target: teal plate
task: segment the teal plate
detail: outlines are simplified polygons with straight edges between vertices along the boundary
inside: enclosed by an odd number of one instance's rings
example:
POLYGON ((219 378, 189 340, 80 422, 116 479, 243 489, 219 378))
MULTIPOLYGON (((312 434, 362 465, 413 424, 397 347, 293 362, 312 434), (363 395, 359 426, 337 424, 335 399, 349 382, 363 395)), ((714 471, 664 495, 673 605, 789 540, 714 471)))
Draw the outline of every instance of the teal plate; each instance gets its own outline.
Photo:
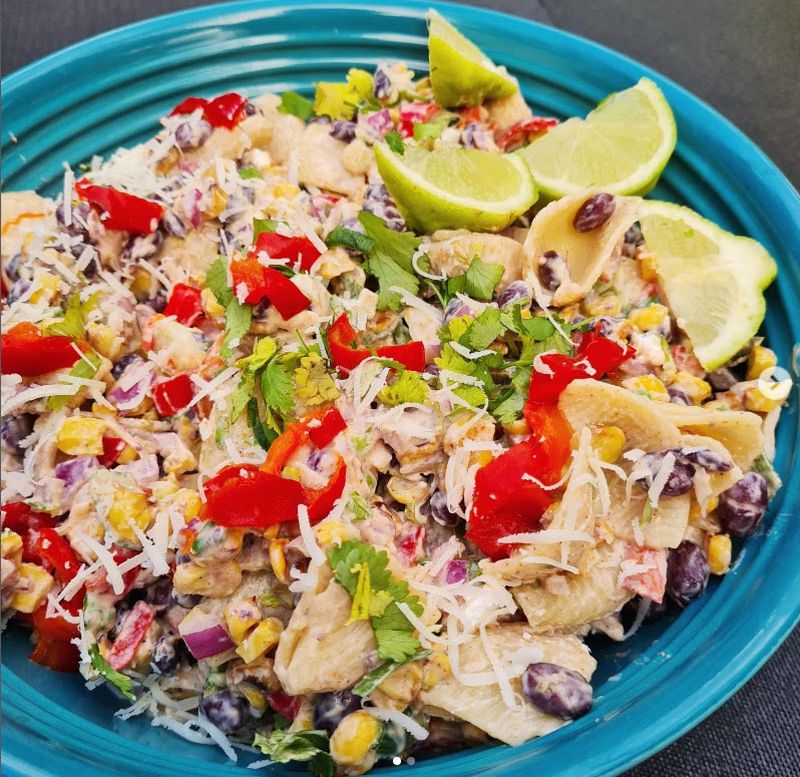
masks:
MULTIPOLYGON (((249 95, 291 89, 309 92, 313 81, 338 80, 351 65, 370 69, 383 60, 403 60, 420 73, 426 70, 425 8, 433 5, 518 78, 526 98, 539 114, 564 117, 585 112, 607 93, 630 86, 645 74, 658 83, 672 106, 678 125, 678 147, 653 196, 686 204, 730 230, 759 239, 780 264, 780 275, 769 291, 765 332, 784 367, 791 363, 793 344, 800 340, 797 305, 800 294, 800 197, 769 159, 724 118, 678 86, 630 59, 577 37, 518 18, 463 6, 405 0, 397 5, 376 1, 285 3, 256 0, 177 13, 110 32, 40 60, 3 80, 3 188, 58 193, 64 160, 73 165, 146 138, 157 129, 157 119, 188 94, 208 96, 235 89, 249 95)), ((713 711, 751 677, 792 629, 800 614, 800 531, 795 525, 800 489, 797 390, 792 393, 778 431, 777 468, 785 483, 758 533, 739 548, 733 570, 675 619, 648 624, 627 644, 593 643, 599 661, 595 706, 589 715, 545 737, 517 748, 487 747, 418 762, 415 766, 385 767, 374 773, 424 777, 536 775, 540 777, 591 777, 618 774, 670 743, 713 711)), ((30 646, 24 631, 11 629, 2 642, 3 772, 11 777, 144 774, 151 776, 253 774, 229 763, 217 749, 191 744, 135 718, 125 723, 111 716, 122 704, 106 690, 87 691, 78 677, 50 673, 26 661, 30 646)), ((302 766, 272 767, 270 773, 295 773, 302 766)), ((242 751, 240 764, 254 757, 242 751)))

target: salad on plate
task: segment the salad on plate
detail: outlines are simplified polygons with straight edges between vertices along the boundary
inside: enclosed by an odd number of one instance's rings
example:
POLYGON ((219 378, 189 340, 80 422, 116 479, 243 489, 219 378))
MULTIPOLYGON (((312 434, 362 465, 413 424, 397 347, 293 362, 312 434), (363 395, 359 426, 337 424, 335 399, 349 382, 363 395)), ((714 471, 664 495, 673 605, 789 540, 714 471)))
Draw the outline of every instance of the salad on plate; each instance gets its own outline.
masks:
POLYGON ((791 383, 758 333, 776 264, 758 242, 728 233, 688 208, 647 198, 677 143, 674 118, 658 86, 646 78, 603 100, 590 114, 563 121, 534 113, 513 78, 433 10, 429 15, 430 74, 420 77, 401 63, 382 63, 372 72, 352 67, 341 82, 317 83, 313 99, 300 93, 187 97, 168 113, 152 140, 65 170, 63 189, 54 199, 30 191, 2 193, 2 620, 31 630, 32 661, 56 671, 82 673, 90 690, 102 684, 125 701, 117 717, 149 716, 153 724, 261 767, 302 760, 314 775, 360 775, 385 759, 387 764, 495 741, 517 746, 590 713, 595 662, 583 639, 594 632, 624 642, 647 620, 684 608, 730 567, 740 540, 756 531, 780 482, 772 466, 775 428, 791 383))

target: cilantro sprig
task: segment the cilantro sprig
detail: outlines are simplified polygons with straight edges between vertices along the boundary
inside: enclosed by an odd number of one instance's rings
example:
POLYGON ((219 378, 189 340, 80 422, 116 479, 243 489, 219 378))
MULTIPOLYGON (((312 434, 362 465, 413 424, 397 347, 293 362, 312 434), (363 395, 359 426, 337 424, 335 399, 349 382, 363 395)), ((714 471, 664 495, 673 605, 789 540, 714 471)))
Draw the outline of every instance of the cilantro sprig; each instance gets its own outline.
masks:
POLYGON ((220 305, 225 308, 225 335, 220 352, 221 358, 226 359, 231 358, 232 350, 231 343, 237 341, 249 332, 252 319, 252 305, 240 303, 228 285, 227 278, 227 260, 223 257, 219 257, 211 266, 207 272, 204 285, 211 290, 220 305))
POLYGON ((317 777, 333 777, 335 770, 335 764, 329 752, 329 738, 327 732, 319 730, 310 730, 291 732, 284 728, 276 728, 268 737, 257 733, 254 738, 253 745, 275 763, 287 763, 291 761, 309 761, 309 772, 317 777))
POLYGON ((93 644, 89 649, 89 655, 91 659, 91 665, 101 676, 118 688, 124 697, 130 701, 135 701, 135 696, 132 691, 133 683, 131 678, 113 669, 106 659, 101 655, 97 644, 93 644))

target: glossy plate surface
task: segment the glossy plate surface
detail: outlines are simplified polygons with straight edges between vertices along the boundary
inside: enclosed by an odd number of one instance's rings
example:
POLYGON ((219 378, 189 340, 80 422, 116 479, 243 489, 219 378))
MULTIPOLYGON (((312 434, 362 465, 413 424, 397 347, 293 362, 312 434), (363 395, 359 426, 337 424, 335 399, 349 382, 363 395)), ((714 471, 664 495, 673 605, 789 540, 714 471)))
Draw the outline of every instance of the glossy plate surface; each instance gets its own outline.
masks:
MULTIPOLYGON (((235 89, 249 95, 295 88, 307 92, 316 80, 340 80, 349 66, 372 68, 383 60, 404 60, 417 72, 426 70, 425 8, 434 6, 518 78, 526 98, 537 113, 562 117, 584 113, 607 93, 630 86, 645 74, 660 84, 676 115, 679 141, 674 156, 653 196, 685 203, 726 228, 759 239, 780 264, 779 280, 769 290, 765 331, 783 366, 791 364, 793 344, 800 340, 797 305, 800 294, 800 198, 776 167, 732 125, 689 93, 636 62, 577 37, 521 19, 472 8, 407 0, 397 5, 381 2, 320 2, 291 4, 258 0, 183 12, 111 32, 47 57, 3 81, 3 188, 58 193, 65 159, 73 166, 145 138, 157 130, 157 119, 187 94, 208 96, 235 89)), ((778 431, 777 468, 785 483, 760 531, 739 551, 733 571, 675 620, 646 625, 628 644, 592 643, 599 661, 595 706, 588 716, 544 738, 517 748, 484 748, 399 767, 385 767, 375 773, 424 777, 477 775, 587 777, 616 774, 663 747, 715 709, 756 671, 793 627, 800 613, 800 529, 795 525, 800 491, 800 460, 798 456, 798 396, 794 390, 778 431)), ((217 749, 190 744, 137 718, 123 723, 111 715, 121 704, 105 689, 88 692, 78 677, 52 674, 26 661, 30 646, 23 631, 13 630, 3 638, 3 772, 9 776, 126 774, 181 775, 254 774, 231 765, 217 749)), ((270 773, 303 772, 303 766, 270 768, 270 773)), ((240 765, 254 758, 242 751, 240 765)))

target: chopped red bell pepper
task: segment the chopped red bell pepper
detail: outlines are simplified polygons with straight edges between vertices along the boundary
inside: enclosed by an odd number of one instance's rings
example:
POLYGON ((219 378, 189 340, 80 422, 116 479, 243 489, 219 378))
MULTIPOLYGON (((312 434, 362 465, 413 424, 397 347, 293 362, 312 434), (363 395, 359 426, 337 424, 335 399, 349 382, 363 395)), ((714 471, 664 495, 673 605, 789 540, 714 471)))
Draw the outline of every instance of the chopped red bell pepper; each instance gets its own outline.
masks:
POLYGON ((326 412, 319 420, 319 425, 315 426, 309 425, 309 436, 316 447, 321 449, 325 447, 342 431, 347 428, 347 424, 341 414, 334 406, 330 405, 325 408, 326 412))
POLYGON ((101 466, 107 468, 113 466, 117 461, 127 446, 126 442, 120 438, 108 436, 102 438, 103 454, 98 457, 98 461, 101 466))
POLYGON ((75 184, 75 189, 80 199, 85 200, 101 214, 101 220, 107 229, 125 231, 138 234, 149 234, 156 230, 165 210, 164 206, 156 202, 108 187, 93 184, 86 179, 82 179, 75 184))
MULTIPOLYGON (((86 589, 100 594, 113 594, 115 601, 120 600, 132 590, 138 579, 141 568, 135 567, 122 573, 124 588, 120 594, 114 594, 108 580, 105 568, 101 568, 86 581, 86 589)), ((112 557, 118 565, 138 555, 139 551, 119 547, 115 545, 110 550, 112 557)))
POLYGON ((463 128, 464 127, 471 123, 482 122, 482 107, 478 105, 474 106, 463 107, 458 109, 459 119, 458 126, 463 128))
POLYGON ((534 369, 532 373, 528 401, 532 403, 556 403, 561 393, 573 380, 587 378, 599 379, 616 369, 635 353, 634 349, 620 344, 593 332, 584 335, 578 345, 575 357, 554 353, 544 354, 539 358, 549 371, 547 373, 534 369))
POLYGON ((248 259, 234 261, 230 263, 233 285, 233 291, 237 298, 241 296, 238 292, 243 283, 246 290, 245 303, 256 304, 266 297, 276 309, 285 321, 310 307, 311 301, 299 288, 277 270, 261 265, 252 254, 248 259))
POLYGON ((38 531, 38 535, 35 541, 35 550, 45 568, 54 572, 57 579, 63 585, 73 579, 80 569, 80 562, 70 544, 51 527, 43 526, 38 531))
POLYGON ((204 483, 206 500, 203 510, 203 516, 222 526, 248 526, 262 528, 285 521, 296 520, 298 506, 305 503, 304 491, 299 482, 261 471, 256 465, 233 465, 224 468, 214 477, 204 483))
POLYGON ((51 372, 55 370, 73 366, 80 356, 71 338, 59 335, 42 336, 37 327, 30 323, 25 322, 16 325, 0 338, 0 364, 3 374, 15 373, 27 377, 35 376, 51 372))
POLYGON ((543 134, 560 122, 554 118, 533 117, 518 121, 497 135, 496 140, 496 144, 501 150, 506 151, 517 147, 528 141, 533 136, 543 134))
POLYGON ((331 511, 337 499, 341 497, 345 487, 347 470, 344 460, 340 456, 333 474, 326 485, 320 489, 304 489, 305 496, 307 501, 309 518, 310 522, 314 523, 326 517, 331 511))
MULTIPOLYGON (((70 623, 61 616, 54 613, 52 617, 47 616, 48 603, 44 603, 32 614, 32 624, 41 637, 48 639, 68 641, 79 636, 79 628, 77 624, 70 623)), ((61 605, 65 610, 73 615, 77 616, 82 607, 85 592, 82 587, 79 592, 69 600, 61 601, 61 605)))
POLYGON ((111 666, 118 671, 128 666, 133 659, 138 647, 145 637, 153 621, 154 615, 153 607, 140 599, 126 615, 123 620, 112 645, 105 658, 111 666))
POLYGON ((413 137, 414 129, 414 124, 425 123, 429 121, 437 114, 441 111, 440 106, 434 103, 418 102, 412 102, 408 103, 404 103, 400 106, 398 130, 403 139, 413 137))
POLYGON ((80 658, 78 648, 70 642, 44 638, 40 638, 29 657, 32 662, 54 671, 69 673, 77 672, 80 658))
POLYGON ((204 315, 200 289, 183 283, 178 283, 173 288, 166 306, 163 312, 164 316, 175 316, 180 323, 190 327, 200 322, 204 315))
POLYGON ((302 702, 302 696, 290 696, 281 690, 268 693, 268 701, 273 710, 281 715, 288 720, 293 721, 300 710, 302 702))
MULTIPOLYGON (((368 349, 353 347, 356 337, 356 333, 346 316, 343 312, 329 328, 327 334, 327 340, 333 363, 337 367, 348 371, 353 369, 366 359, 374 354, 368 349)), ((419 372, 423 372, 425 368, 425 350, 423 342, 414 340, 404 344, 378 347, 375 351, 375 355, 400 362, 407 369, 419 372)))
POLYGON ((224 127, 231 130, 244 118, 247 99, 237 93, 231 92, 219 96, 211 100, 206 100, 205 98, 189 97, 185 99, 174 108, 169 115, 175 115, 192 113, 198 109, 203 109, 203 117, 213 127, 224 127))
POLYGON ((307 272, 311 270, 321 253, 308 238, 300 236, 286 236, 272 232, 262 232, 258 237, 251 255, 255 256, 263 251, 272 259, 286 259, 289 265, 294 268, 299 261, 301 269, 307 272))
POLYGON ((40 563, 40 557, 37 550, 36 543, 40 530, 45 527, 51 528, 57 525, 57 519, 48 513, 33 510, 25 502, 11 502, 2 506, 3 520, 3 527, 10 529, 19 535, 23 542, 23 562, 40 563))
POLYGON ((151 390, 157 412, 162 416, 169 416, 174 415, 187 407, 194 397, 194 386, 188 373, 182 373, 170 379, 161 382, 154 385, 151 390))

